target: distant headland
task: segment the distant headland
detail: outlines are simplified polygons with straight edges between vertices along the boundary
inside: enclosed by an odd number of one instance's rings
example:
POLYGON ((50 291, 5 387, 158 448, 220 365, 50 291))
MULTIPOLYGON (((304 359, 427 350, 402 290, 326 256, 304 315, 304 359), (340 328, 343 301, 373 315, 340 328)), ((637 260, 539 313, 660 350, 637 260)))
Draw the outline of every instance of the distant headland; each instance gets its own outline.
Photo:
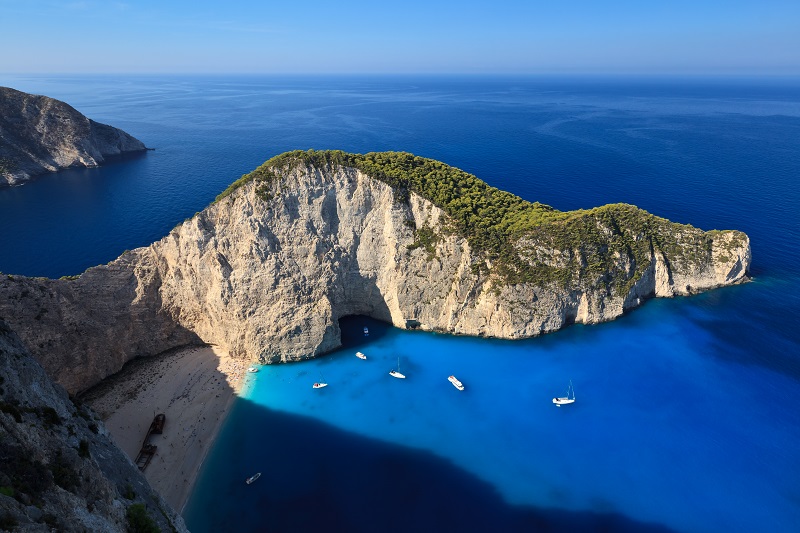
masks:
POLYGON ((45 96, 33 95, 5 87, 0 87, 0 187, 22 184, 35 176, 72 167, 96 167, 111 158, 148 150, 142 142, 119 129, 91 120, 66 103, 45 96))

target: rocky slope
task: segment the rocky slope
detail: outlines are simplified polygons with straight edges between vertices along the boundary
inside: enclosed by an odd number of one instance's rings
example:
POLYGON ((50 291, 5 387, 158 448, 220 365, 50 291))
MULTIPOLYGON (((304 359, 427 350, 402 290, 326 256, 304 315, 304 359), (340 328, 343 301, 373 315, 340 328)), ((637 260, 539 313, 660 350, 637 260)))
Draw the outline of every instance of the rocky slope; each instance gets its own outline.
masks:
POLYGON ((332 350, 340 344, 339 318, 354 314, 368 315, 394 324, 458 334, 511 338, 533 337, 573 323, 595 323, 613 319, 651 297, 688 294, 746 280, 751 253, 747 236, 737 231, 706 232, 658 218, 632 206, 615 205, 567 214, 508 195, 448 166, 404 154, 367 156, 294 153, 275 158, 235 184, 219 200, 149 247, 138 249, 69 281, 3 276, 0 280, 0 312, 52 376, 70 391, 80 391, 120 368, 128 359, 196 341, 219 345, 235 356, 272 362, 302 359, 332 350), (485 226, 492 215, 475 207, 460 208, 468 196, 492 199, 489 206, 504 205, 498 226, 485 226), (449 196, 437 195, 439 207, 418 191, 427 186, 444 188, 449 196), (410 179, 411 172, 428 172, 430 166, 438 178, 410 179), (453 175, 472 184, 445 185, 453 175))
POLYGON ((37 362, 29 356, 17 337, 0 320, 0 530, 82 532, 86 531, 125 532, 133 524, 151 523, 162 531, 186 531, 183 521, 152 489, 135 466, 111 441, 102 423, 86 408, 74 405, 64 390, 54 385, 37 362))
POLYGON ((37 175, 70 167, 95 167, 103 163, 108 157, 147 150, 143 143, 119 129, 90 120, 66 103, 45 96, 33 95, 0 86, 0 187, 19 184, 37 175))

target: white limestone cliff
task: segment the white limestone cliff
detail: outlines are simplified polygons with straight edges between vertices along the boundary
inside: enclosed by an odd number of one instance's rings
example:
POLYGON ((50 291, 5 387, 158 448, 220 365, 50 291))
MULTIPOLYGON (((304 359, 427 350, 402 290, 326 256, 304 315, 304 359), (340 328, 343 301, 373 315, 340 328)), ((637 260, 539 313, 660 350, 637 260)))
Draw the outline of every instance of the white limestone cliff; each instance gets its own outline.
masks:
MULTIPOLYGON (((466 239, 453 231, 445 212, 413 192, 407 202, 396 202, 392 187, 353 168, 300 166, 285 171, 267 186, 251 181, 179 226, 151 246, 134 250, 107 265, 89 269, 76 280, 46 280, 15 277, 0 280, 0 313, 54 378, 71 392, 86 389, 136 356, 152 354, 183 344, 204 342, 219 345, 234 356, 267 362, 291 361, 319 355, 340 345, 339 319, 348 315, 368 315, 405 329, 411 320, 425 330, 513 339, 539 335, 571 324, 610 321, 652 297, 688 294, 745 281, 751 258, 748 236, 736 231, 708 232, 664 221, 659 231, 672 233, 675 242, 695 243, 663 248, 650 244, 650 258, 638 265, 632 255, 607 253, 609 268, 600 273, 587 266, 587 250, 559 247, 549 240, 532 237, 514 244, 532 265, 547 264, 576 270, 569 283, 504 283, 466 239), (431 247, 415 247, 416 228, 431 227, 437 237, 431 247)), ((636 229, 621 229, 626 239, 658 241, 636 229)), ((613 233, 597 221, 601 235, 613 233)))

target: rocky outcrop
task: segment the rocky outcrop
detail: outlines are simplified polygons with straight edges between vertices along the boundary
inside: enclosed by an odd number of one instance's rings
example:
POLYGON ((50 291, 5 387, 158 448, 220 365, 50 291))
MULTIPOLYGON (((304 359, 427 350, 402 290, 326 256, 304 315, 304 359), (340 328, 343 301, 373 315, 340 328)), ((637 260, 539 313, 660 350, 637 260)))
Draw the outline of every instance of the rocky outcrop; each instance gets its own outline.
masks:
POLYGON ((736 231, 708 232, 669 222, 630 206, 618 205, 565 215, 554 222, 517 235, 512 243, 527 277, 500 275, 502 263, 471 244, 446 212, 413 191, 399 199, 396 188, 355 168, 337 165, 298 165, 269 169, 270 180, 244 180, 239 187, 150 246, 129 252, 107 265, 91 269, 75 280, 48 280, 13 277, 0 280, 0 312, 54 378, 72 392, 84 389, 121 367, 126 360, 184 343, 201 342, 219 345, 235 356, 273 363, 308 358, 336 348, 340 343, 339 319, 350 314, 368 315, 404 328, 409 321, 423 329, 459 334, 506 338, 533 337, 573 323, 595 323, 613 319, 651 297, 687 294, 744 281, 751 260, 748 236, 736 231))
POLYGON ((182 518, 155 493, 133 463, 111 441, 102 422, 88 409, 71 401, 64 390, 54 385, 37 362, 29 356, 17 337, 0 320, 0 530, 82 532, 87 531, 126 532, 132 523, 150 522, 162 531, 186 531, 182 518))
POLYGON ((90 120, 66 103, 45 96, 33 95, 0 86, 0 187, 20 184, 34 176, 71 167, 96 167, 110 157, 145 151, 144 144, 128 134, 116 128, 90 120))

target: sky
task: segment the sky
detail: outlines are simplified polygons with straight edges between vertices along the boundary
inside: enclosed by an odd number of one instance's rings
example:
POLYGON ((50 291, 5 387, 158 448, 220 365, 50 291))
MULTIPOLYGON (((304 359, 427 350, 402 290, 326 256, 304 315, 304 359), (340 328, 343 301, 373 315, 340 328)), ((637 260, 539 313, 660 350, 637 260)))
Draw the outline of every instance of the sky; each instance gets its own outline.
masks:
POLYGON ((800 0, 509 0, 479 1, 405 0, 401 2, 351 0, 217 0, 0 0, 0 73, 402 73, 525 74, 549 73, 694 74, 777 74, 800 75, 800 0))

